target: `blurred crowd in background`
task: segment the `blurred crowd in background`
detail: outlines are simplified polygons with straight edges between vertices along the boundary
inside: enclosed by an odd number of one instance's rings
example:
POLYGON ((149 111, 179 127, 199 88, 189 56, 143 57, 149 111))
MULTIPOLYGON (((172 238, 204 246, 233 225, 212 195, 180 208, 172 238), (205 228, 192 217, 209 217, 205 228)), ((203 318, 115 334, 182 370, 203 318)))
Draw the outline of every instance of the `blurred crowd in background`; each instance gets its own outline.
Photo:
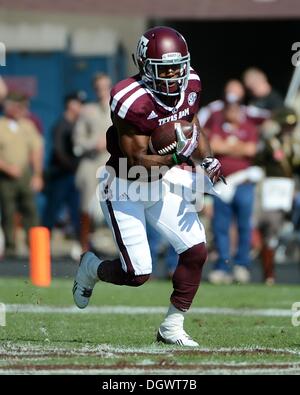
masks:
MULTIPOLYGON (((300 190, 299 186, 300 166, 300 129, 298 120, 300 115, 300 95, 292 107, 285 107, 283 98, 269 83, 267 75, 260 69, 250 68, 238 79, 227 81, 217 100, 202 108, 198 114, 200 123, 208 135, 214 154, 221 161, 224 175, 227 179, 227 186, 217 184, 216 188, 220 193, 218 197, 206 196, 204 210, 199 214, 206 228, 211 266, 209 281, 215 284, 229 284, 234 281, 245 283, 250 281, 251 265, 254 259, 260 260, 265 283, 271 285, 276 281, 275 264, 290 261, 300 261, 300 190)), ((96 251, 99 247, 93 244, 93 235, 100 230, 99 243, 101 247, 101 232, 106 226, 96 197, 97 179, 96 174, 99 167, 104 165, 108 157, 106 149, 106 131, 111 123, 109 103, 111 83, 110 76, 98 72, 91 81, 98 101, 87 103, 84 91, 70 92, 64 99, 64 112, 57 115, 57 120, 51 129, 51 148, 46 167, 44 162, 45 142, 42 123, 38 115, 31 112, 29 98, 17 91, 8 91, 4 81, 0 78, 0 99, 1 105, 0 128, 0 198, 2 238, 1 258, 17 257, 17 231, 21 229, 28 235, 28 228, 41 224, 51 230, 60 229, 63 235, 75 241, 77 246, 76 259, 82 251, 89 249, 96 251)), ((164 276, 171 277, 178 260, 173 249, 149 225, 148 232, 155 276, 159 274, 158 264, 165 263, 164 276)))

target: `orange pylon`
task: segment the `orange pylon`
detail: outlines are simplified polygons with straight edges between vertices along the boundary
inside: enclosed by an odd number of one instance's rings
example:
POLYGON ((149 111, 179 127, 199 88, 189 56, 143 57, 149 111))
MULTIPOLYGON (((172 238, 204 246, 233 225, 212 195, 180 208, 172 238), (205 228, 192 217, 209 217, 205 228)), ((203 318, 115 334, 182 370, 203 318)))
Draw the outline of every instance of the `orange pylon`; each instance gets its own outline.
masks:
POLYGON ((30 259, 30 276, 32 284, 38 286, 42 287, 46 287, 50 286, 51 282, 51 263, 50 240, 50 233, 48 228, 44 227, 36 226, 38 227, 32 227, 29 232, 30 259))

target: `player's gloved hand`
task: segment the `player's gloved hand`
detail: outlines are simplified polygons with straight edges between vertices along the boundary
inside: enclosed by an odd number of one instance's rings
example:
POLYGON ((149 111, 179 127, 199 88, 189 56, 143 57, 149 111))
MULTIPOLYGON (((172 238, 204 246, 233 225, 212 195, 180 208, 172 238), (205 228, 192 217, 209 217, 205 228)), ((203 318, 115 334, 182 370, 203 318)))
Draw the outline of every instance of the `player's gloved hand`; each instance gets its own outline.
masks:
POLYGON ((195 124, 193 124, 193 131, 191 139, 186 138, 182 129, 182 125, 179 123, 175 123, 175 128, 177 139, 176 152, 172 156, 174 164, 179 164, 186 163, 192 167, 193 163, 190 157, 198 145, 198 140, 199 134, 197 128, 195 124))
POLYGON ((225 184, 226 182, 224 176, 222 176, 221 171, 221 164, 218 159, 217 159, 213 157, 208 157, 204 158, 201 165, 205 170, 208 176, 211 180, 213 184, 217 182, 220 178, 225 184))

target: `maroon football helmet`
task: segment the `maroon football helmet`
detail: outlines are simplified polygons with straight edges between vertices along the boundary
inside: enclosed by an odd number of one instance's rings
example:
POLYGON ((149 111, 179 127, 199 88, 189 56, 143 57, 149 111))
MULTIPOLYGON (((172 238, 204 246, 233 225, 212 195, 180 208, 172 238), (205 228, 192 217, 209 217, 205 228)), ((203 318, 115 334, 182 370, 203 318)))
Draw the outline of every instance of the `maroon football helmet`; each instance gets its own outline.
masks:
POLYGON ((156 93, 169 96, 175 96, 180 94, 187 87, 190 69, 190 56, 186 42, 182 35, 172 28, 166 27, 156 27, 145 32, 138 42, 136 56, 141 76, 147 88, 156 93), (167 72, 168 68, 172 70, 171 74, 167 72))

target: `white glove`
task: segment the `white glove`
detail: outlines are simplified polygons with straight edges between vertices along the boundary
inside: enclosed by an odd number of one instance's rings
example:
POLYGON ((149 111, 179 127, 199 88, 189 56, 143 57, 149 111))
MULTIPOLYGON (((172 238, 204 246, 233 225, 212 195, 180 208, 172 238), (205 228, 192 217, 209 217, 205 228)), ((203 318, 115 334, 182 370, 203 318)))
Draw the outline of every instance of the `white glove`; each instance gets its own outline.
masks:
POLYGON ((175 164, 187 163, 191 166, 192 162, 189 158, 198 146, 198 139, 199 135, 197 127, 194 123, 193 128, 192 137, 188 139, 184 134, 182 129, 182 125, 179 123, 175 123, 175 129, 177 138, 176 153, 172 155, 175 164))
POLYGON ((212 182, 215 183, 220 179, 225 183, 226 183, 224 176, 222 176, 221 171, 221 164, 218 159, 217 159, 213 157, 208 157, 204 158, 201 165, 205 170, 212 182))

